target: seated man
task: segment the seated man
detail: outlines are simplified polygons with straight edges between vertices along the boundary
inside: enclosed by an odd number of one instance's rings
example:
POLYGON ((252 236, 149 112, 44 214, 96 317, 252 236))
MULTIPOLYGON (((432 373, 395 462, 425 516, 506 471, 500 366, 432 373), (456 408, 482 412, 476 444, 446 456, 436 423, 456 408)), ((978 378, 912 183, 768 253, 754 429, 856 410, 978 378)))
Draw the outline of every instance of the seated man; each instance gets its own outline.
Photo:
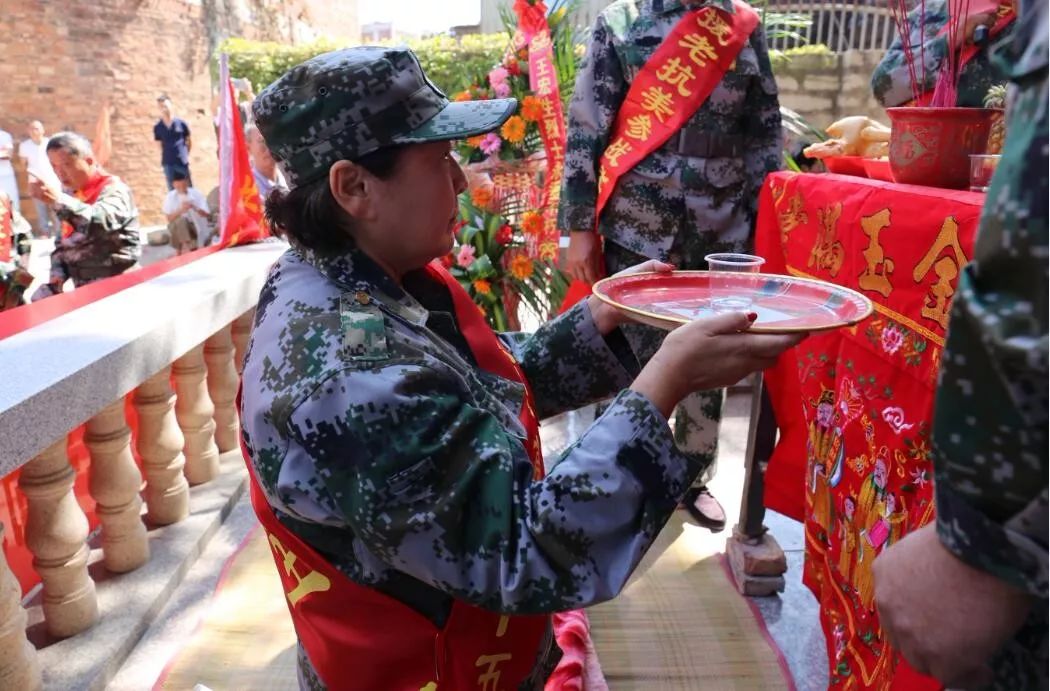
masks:
POLYGON ((6 192, 0 190, 0 312, 22 305, 24 292, 34 280, 27 270, 31 248, 30 237, 31 228, 27 221, 22 217, 6 192))
POLYGON ((181 171, 174 171, 172 175, 173 189, 169 191, 162 205, 162 212, 166 215, 172 246, 180 255, 207 244, 211 234, 211 226, 209 222, 209 206, 203 194, 191 186, 187 175, 181 171))
POLYGON ((31 196, 48 204, 55 212, 63 227, 52 254, 50 281, 35 295, 41 297, 62 292, 66 279, 72 279, 76 287, 101 279, 121 274, 137 264, 140 254, 140 240, 138 214, 130 188, 119 178, 108 173, 96 162, 90 143, 81 134, 62 132, 51 137, 46 148, 48 158, 62 186, 74 192, 68 195, 45 181, 36 180, 31 183, 31 196))

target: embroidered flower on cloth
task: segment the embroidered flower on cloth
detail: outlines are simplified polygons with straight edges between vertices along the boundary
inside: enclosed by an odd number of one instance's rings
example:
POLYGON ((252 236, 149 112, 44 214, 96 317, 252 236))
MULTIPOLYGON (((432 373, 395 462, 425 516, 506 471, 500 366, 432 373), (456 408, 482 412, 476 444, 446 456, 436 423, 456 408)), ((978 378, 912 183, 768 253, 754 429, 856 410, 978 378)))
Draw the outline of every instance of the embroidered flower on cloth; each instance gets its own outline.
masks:
POLYGON ((900 329, 893 326, 887 326, 883 331, 881 335, 881 345, 884 351, 892 355, 896 353, 904 344, 904 336, 900 329))

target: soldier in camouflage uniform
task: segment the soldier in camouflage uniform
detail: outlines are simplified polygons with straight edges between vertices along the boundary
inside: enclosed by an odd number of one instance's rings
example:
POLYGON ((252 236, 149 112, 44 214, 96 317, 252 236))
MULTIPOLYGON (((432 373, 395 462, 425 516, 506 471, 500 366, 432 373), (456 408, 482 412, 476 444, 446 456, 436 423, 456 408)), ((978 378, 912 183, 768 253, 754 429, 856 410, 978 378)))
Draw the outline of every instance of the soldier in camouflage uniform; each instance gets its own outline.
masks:
POLYGON ((33 196, 51 207, 64 226, 51 257, 50 281, 38 292, 40 297, 61 292, 65 280, 72 278, 75 287, 122 273, 136 264, 140 255, 140 244, 138 215, 130 188, 117 177, 105 173, 95 161, 90 143, 80 135, 70 132, 62 132, 51 137, 47 146, 47 153, 57 176, 65 188, 73 190, 73 194, 66 194, 37 180, 31 189, 33 196))
MULTIPOLYGON (((681 269, 706 269, 705 255, 717 252, 750 252, 753 244, 758 192, 766 175, 779 168, 783 143, 777 90, 761 25, 756 29, 721 82, 676 136, 621 177, 616 189, 602 213, 597 230, 604 240, 604 250, 594 234, 598 163, 621 104, 635 76, 689 9, 711 6, 733 12, 729 0, 618 0, 598 15, 570 105, 559 227, 571 233, 567 269, 578 279, 593 283, 600 251, 608 273, 613 274, 648 258, 669 262, 681 269)), ((725 526, 724 512, 704 486, 714 474, 723 390, 700 392, 686 398, 676 412, 675 435, 680 448, 698 460, 706 469, 689 498, 692 515, 703 525, 718 530, 725 526)), ((665 334, 651 327, 631 325, 623 331, 643 364, 656 352, 665 334)))
MULTIPOLYGON (((244 370, 242 408, 243 436, 253 472, 278 520, 355 583, 388 595, 441 627, 455 601, 507 614, 547 613, 591 605, 616 596, 700 469, 700 460, 677 451, 665 418, 688 389, 717 387, 768 364, 797 338, 739 333, 748 323, 746 315, 727 315, 679 329, 641 373, 619 329, 624 317, 591 297, 533 334, 501 334, 501 341, 525 372, 537 416, 549 416, 616 394, 610 408, 555 462, 546 477, 535 480, 520 418, 525 387, 480 368, 459 325, 450 294, 422 268, 451 249, 457 199, 467 184, 447 141, 496 129, 514 110, 513 100, 452 103, 428 82, 409 50, 355 47, 319 56, 295 68, 260 94, 253 105, 255 121, 292 191, 276 191, 267 202, 268 219, 293 245, 274 267, 262 292, 244 370)), ((533 678, 543 680, 559 655, 555 646, 537 652, 533 678)), ((321 681, 300 644, 300 685, 319 688, 321 681)))
MULTIPOLYGON (((933 91, 939 76, 946 66, 950 51, 960 50, 961 46, 949 46, 949 39, 944 30, 948 22, 948 3, 944 0, 929 0, 908 14, 907 19, 912 55, 920 93, 933 91), (925 69, 921 66, 925 58, 925 69)), ((913 100, 910 71, 900 36, 897 36, 873 73, 871 83, 874 96, 885 107, 903 106, 913 100)), ((963 68, 959 76, 956 106, 964 107, 982 107, 989 88, 1006 80, 1006 76, 990 59, 991 40, 985 39, 981 49, 963 68)), ((990 29, 995 22, 995 13, 977 12, 968 17, 958 34, 958 40, 971 44, 980 28, 990 29)), ((1012 22, 1003 32, 1003 37, 1009 34, 1016 22, 1012 22)))
POLYGON ((0 311, 23 305, 24 292, 32 282, 32 277, 26 269, 31 249, 31 226, 20 213, 5 192, 0 191, 0 257, 8 253, 4 249, 10 250, 10 258, 6 261, 0 258, 0 311), (4 236, 10 234, 10 238, 4 236))
POLYGON ((972 260, 960 277, 949 326, 936 402, 933 436, 937 521, 889 549, 874 564, 881 624, 912 664, 951 686, 975 687, 980 679, 990 688, 1008 691, 1047 689, 1048 439, 1048 167, 1048 26, 1046 1, 1032 0, 1023 9, 1013 37, 997 47, 991 58, 1011 79, 1006 146, 987 195, 972 260))

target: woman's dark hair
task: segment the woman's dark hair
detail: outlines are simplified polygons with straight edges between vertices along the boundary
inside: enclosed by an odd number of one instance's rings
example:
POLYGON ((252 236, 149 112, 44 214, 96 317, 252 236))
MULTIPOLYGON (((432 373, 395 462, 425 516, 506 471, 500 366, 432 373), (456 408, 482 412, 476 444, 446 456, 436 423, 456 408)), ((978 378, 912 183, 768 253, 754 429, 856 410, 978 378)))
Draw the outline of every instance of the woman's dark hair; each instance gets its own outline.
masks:
MULTIPOLYGON (((351 233, 353 221, 333 198, 327 175, 322 178, 289 191, 274 189, 265 201, 265 214, 267 222, 277 235, 284 237, 294 244, 323 255, 341 254, 351 249, 354 245, 351 233)), ((388 179, 396 169, 403 147, 396 146, 379 149, 353 161, 380 179, 388 179)))

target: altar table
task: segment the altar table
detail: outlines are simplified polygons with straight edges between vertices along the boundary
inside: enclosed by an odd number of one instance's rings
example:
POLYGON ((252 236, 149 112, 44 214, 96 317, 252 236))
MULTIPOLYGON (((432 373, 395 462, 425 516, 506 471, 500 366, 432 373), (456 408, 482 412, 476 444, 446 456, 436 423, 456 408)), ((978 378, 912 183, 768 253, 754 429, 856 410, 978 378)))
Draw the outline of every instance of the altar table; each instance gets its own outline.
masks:
POLYGON ((874 607, 871 565, 873 558, 907 533, 931 521, 934 513, 930 451, 932 405, 950 306, 960 270, 971 255, 984 194, 889 183, 839 175, 780 172, 769 175, 760 195, 755 250, 768 261, 763 271, 830 281, 859 291, 875 303, 873 316, 853 327, 811 336, 765 375, 781 434, 766 475, 766 506, 805 522, 806 553, 803 579, 818 600, 828 649, 831 689, 937 689, 939 684, 914 672, 883 640, 874 607))

